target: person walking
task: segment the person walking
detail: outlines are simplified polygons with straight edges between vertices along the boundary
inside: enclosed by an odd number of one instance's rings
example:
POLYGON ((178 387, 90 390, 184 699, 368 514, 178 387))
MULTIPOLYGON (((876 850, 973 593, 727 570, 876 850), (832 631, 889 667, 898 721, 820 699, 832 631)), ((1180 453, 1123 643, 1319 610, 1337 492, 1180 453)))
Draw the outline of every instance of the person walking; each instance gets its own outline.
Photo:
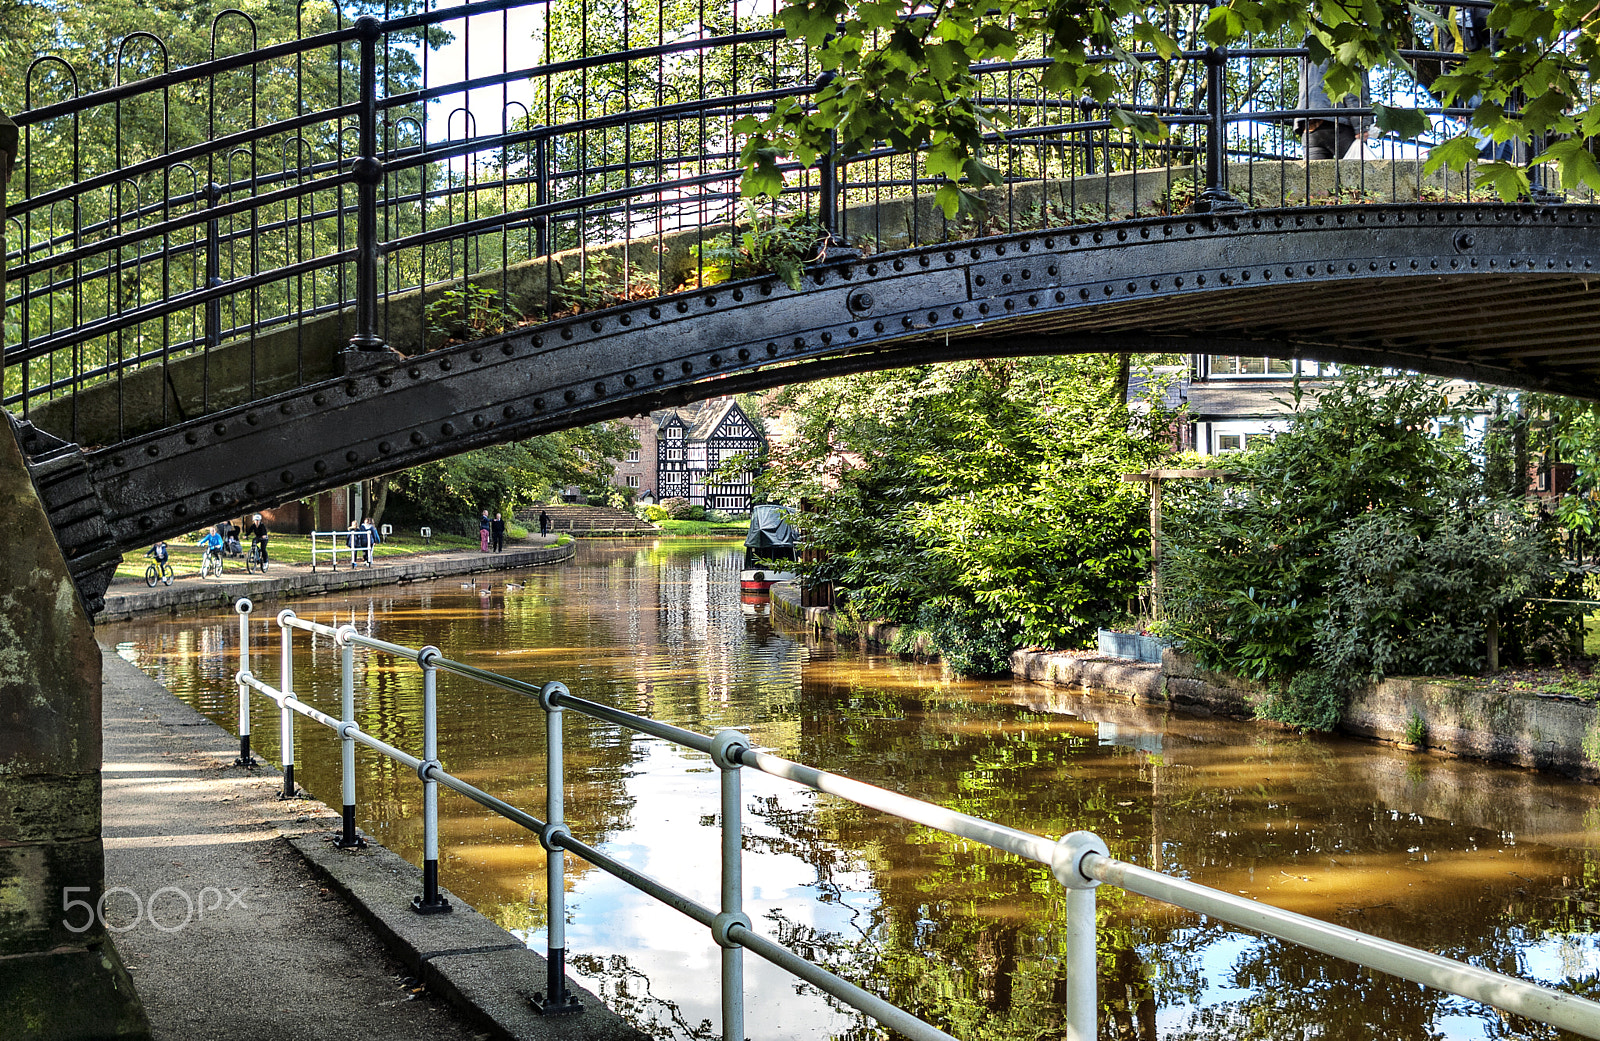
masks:
POLYGON ((1329 96, 1324 79, 1329 68, 1330 62, 1315 63, 1306 55, 1299 59, 1298 111, 1323 111, 1319 116, 1294 118, 1293 125, 1296 133, 1303 137, 1306 158, 1310 160, 1340 159, 1349 153, 1357 138, 1362 137, 1373 120, 1371 115, 1361 111, 1346 115, 1328 115, 1333 109, 1366 109, 1370 108, 1369 79, 1366 69, 1358 69, 1360 93, 1348 93, 1336 99, 1329 96))
POLYGON ((488 510, 484 509, 481 513, 479 526, 480 534, 480 552, 487 553, 490 547, 491 523, 488 510))
POLYGON ((550 519, 548 513, 541 509, 539 516, 540 533, 541 537, 548 537, 550 529, 550 519))
POLYGON ((504 552, 504 546, 506 526, 501 514, 497 512, 494 516, 491 527, 492 543, 493 551, 497 553, 504 552))

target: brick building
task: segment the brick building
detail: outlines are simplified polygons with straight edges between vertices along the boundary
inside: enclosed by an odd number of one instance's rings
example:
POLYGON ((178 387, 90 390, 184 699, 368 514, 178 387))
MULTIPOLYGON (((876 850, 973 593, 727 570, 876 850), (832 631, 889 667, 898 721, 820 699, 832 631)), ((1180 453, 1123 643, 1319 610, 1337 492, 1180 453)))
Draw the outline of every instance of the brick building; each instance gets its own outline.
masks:
POLYGON ((722 482, 714 476, 722 464, 738 455, 758 453, 767 443, 760 429, 730 396, 694 403, 681 408, 661 410, 622 421, 636 432, 641 447, 615 463, 613 484, 630 490, 646 502, 681 496, 693 504, 729 513, 746 513, 750 510, 753 474, 746 471, 722 482))

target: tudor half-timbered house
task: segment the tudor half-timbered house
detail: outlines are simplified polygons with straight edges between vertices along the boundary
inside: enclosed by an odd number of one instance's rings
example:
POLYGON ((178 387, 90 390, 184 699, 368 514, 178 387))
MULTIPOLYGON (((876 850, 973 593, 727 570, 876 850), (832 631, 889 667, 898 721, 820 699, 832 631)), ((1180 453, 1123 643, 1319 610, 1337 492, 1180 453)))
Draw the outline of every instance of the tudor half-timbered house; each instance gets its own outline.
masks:
POLYGON ((747 513, 751 506, 752 472, 718 475, 723 464, 739 455, 752 456, 764 448, 765 440, 757 426, 731 397, 712 399, 676 409, 664 409, 628 422, 640 439, 640 452, 617 464, 613 482, 646 498, 662 499, 681 496, 696 505, 728 513, 747 513))

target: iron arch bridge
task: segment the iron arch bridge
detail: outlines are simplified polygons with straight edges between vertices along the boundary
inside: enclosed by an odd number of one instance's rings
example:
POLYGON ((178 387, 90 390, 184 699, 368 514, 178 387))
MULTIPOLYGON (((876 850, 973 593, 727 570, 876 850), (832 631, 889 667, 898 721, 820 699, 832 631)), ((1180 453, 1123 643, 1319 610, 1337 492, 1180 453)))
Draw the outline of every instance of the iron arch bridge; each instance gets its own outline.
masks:
MULTIPOLYGON (((1305 161, 1291 124, 1301 51, 1269 41, 1222 56, 1199 45, 1200 4, 1182 37, 1197 45, 1132 77, 1119 107, 1159 115, 1175 132, 1163 145, 1139 145, 1102 107, 1052 96, 1040 86, 1038 56, 983 67, 983 79, 1011 125, 991 146, 1006 176, 976 218, 945 220, 910 155, 837 156, 792 176, 780 201, 747 211, 737 198, 737 119, 814 90, 816 71, 765 17, 735 3, 689 28, 644 18, 570 32, 559 3, 489 3, 329 26, 297 36, 231 11, 212 28, 208 61, 173 71, 163 43, 143 33, 123 43, 110 83, 94 91, 68 62, 44 57, 30 71, 8 230, 4 396, 62 545, 92 612, 122 551, 262 507, 486 445, 713 395, 937 360, 1102 350, 1251 354, 1382 365, 1600 399, 1600 347, 1592 330, 1600 206, 1542 191, 1516 205, 1485 198, 1460 177, 1424 175, 1418 142, 1373 143, 1362 160, 1305 161), (498 69, 438 81, 419 60, 425 36, 445 27, 467 38, 484 16, 508 26, 519 11, 533 46, 503 49, 498 69), (727 281, 736 242, 726 232, 754 221, 759 247, 774 226, 824 244, 795 289, 773 272, 727 281)), ((1441 128, 1465 113, 1434 109, 1441 128)))

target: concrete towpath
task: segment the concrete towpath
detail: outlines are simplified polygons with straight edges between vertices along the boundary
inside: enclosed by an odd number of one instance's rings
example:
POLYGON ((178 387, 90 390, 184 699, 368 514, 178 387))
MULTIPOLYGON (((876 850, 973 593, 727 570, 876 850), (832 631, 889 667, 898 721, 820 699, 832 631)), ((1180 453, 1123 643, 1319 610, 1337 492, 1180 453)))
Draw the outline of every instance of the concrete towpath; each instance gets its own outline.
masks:
MULTIPOLYGON (((225 1041, 258 1036, 283 1041, 330 1038, 425 1038, 436 1041, 525 1038, 535 1041, 643 1041, 643 1037, 586 993, 584 1014, 542 1020, 533 1014, 525 993, 543 983, 544 960, 457 899, 454 913, 420 918, 408 910, 421 873, 381 846, 356 855, 334 850, 326 838, 338 825, 337 813, 313 799, 278 801, 282 777, 267 765, 252 771, 233 765, 238 742, 109 649, 103 647, 103 827, 107 888, 102 913, 145 1005, 156 1041, 225 1041)), ((69 916, 94 913, 85 905, 67 908, 69 916)))
MULTIPOLYGON (((196 575, 184 575, 170 585, 147 586, 143 579, 118 578, 107 590, 104 609, 95 617, 98 622, 116 621, 153 611, 177 612, 225 608, 245 596, 261 605, 282 598, 428 580, 450 575, 506 570, 558 563, 571 559, 576 550, 573 542, 558 546, 556 537, 532 537, 511 544, 505 552, 483 553, 474 548, 440 550, 376 558, 372 567, 352 567, 346 562, 335 571, 325 562, 314 572, 308 563, 271 564, 266 574, 246 574, 240 561, 228 560, 222 577, 203 579, 196 575)), ((193 555, 189 549, 178 551, 193 555)))

